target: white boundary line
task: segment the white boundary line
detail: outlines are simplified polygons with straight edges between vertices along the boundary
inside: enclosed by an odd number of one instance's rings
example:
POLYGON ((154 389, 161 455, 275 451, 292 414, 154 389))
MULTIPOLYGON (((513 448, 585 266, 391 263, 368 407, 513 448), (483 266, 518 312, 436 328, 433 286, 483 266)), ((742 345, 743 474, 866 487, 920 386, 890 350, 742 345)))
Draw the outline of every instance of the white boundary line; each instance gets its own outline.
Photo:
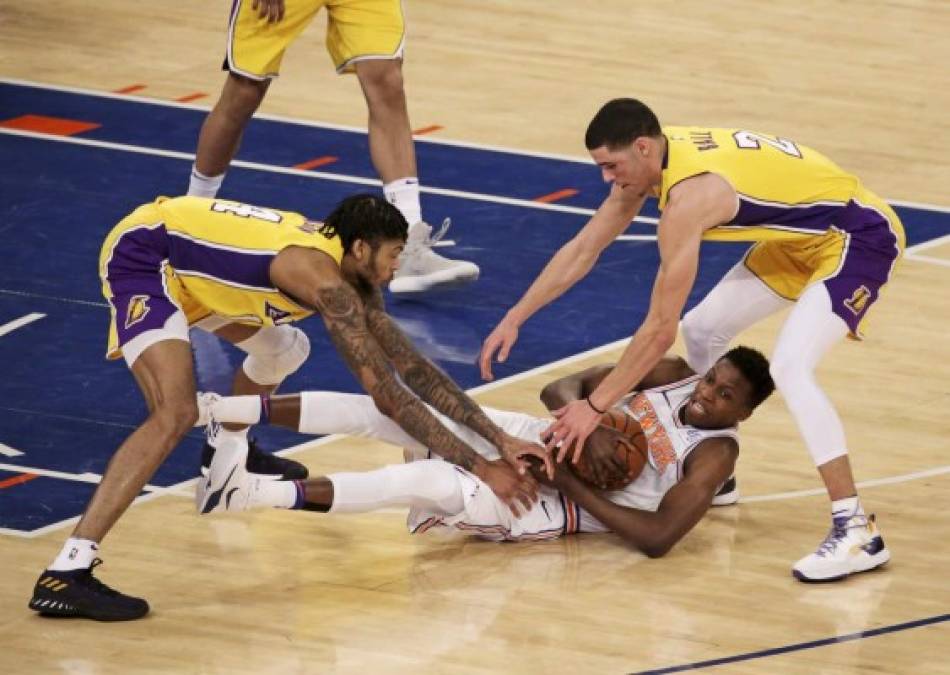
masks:
MULTIPOLYGON (((193 162, 195 158, 195 154, 91 139, 58 136, 21 130, 0 128, 0 134, 68 144, 107 149, 183 160, 193 162)), ((543 210, 589 216, 593 215, 593 209, 546 203, 479 193, 426 186, 422 186, 419 191, 429 194, 543 210)), ((285 167, 241 160, 233 160, 231 166, 241 168, 329 181, 377 187, 381 186, 381 180, 356 176, 297 169, 292 167, 285 167)), ((636 221, 652 224, 658 223, 656 218, 638 216, 636 221)))
MULTIPOLYGON (((877 479, 873 479, 856 483, 857 487, 864 488, 895 484, 912 481, 917 479, 941 475, 950 473, 950 464, 922 471, 877 479)), ((823 488, 812 489, 746 497, 740 498, 739 503, 751 503, 783 500, 802 497, 825 495, 827 491, 823 488)))
MULTIPOLYGON (((0 83, 63 92, 81 94, 95 97, 136 102, 144 104, 208 112, 209 106, 104 91, 64 85, 57 85, 12 78, 0 78, 0 83)), ((589 157, 527 150, 523 149, 447 139, 426 137, 413 137, 415 142, 483 150, 547 159, 552 159, 595 166, 589 157)), ((309 127, 367 134, 366 128, 353 126, 333 124, 286 116, 256 113, 255 118, 278 122, 290 123, 309 127)), ((887 200, 891 205, 945 213, 950 213, 950 206, 944 206, 904 200, 887 200)))
POLYGON ((30 313, 19 318, 8 322, 0 327, 0 336, 10 333, 19 328, 29 324, 45 317, 47 314, 39 313, 30 313))
MULTIPOLYGON (((9 78, 0 78, 0 83, 71 93, 81 94, 95 97, 134 102, 158 106, 207 112, 211 107, 207 106, 126 94, 122 94, 62 85, 54 85, 9 78)), ((595 166, 589 157, 550 153, 446 139, 414 136, 414 142, 460 147, 533 157, 559 160, 595 166)), ((361 127, 333 124, 298 118, 258 113, 253 116, 258 119, 295 124, 308 127, 366 134, 368 129, 361 127)))

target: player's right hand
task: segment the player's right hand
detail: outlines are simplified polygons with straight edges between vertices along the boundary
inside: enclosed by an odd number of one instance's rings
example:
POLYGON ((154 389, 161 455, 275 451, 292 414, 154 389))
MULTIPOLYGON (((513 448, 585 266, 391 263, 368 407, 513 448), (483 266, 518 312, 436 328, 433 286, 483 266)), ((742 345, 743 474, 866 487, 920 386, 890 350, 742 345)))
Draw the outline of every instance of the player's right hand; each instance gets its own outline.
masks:
POLYGON ((629 467, 621 458, 617 451, 617 441, 624 437, 617 430, 604 428, 600 430, 599 438, 590 437, 584 449, 584 460, 592 476, 594 484, 602 489, 606 489, 606 484, 622 481, 626 475, 629 467))
POLYGON ((252 9, 257 11, 260 19, 266 19, 268 23, 276 23, 284 19, 285 11, 285 0, 253 0, 252 5, 252 9))
POLYGON ((497 351, 497 361, 501 363, 505 362, 519 335, 518 327, 503 319, 495 328, 483 343, 479 359, 480 370, 482 378, 489 381, 494 379, 491 367, 491 361, 497 351))
POLYGON ((504 502, 516 517, 528 512, 537 500, 538 483, 530 474, 520 475, 507 461, 499 459, 486 462, 475 469, 475 474, 492 489, 495 494, 504 502))

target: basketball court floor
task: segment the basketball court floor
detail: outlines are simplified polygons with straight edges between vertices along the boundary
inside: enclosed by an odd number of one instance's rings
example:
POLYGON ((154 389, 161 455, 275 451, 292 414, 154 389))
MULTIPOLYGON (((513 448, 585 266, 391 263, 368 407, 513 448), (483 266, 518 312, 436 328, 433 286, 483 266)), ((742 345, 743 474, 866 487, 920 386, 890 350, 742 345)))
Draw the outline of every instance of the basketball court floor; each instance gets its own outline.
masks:
MULTIPOLYGON (((549 542, 498 545, 460 536, 409 536, 400 511, 337 518, 287 511, 198 518, 191 500, 202 438, 197 430, 181 444, 104 542, 102 579, 149 600, 154 610, 146 620, 119 625, 41 619, 25 608, 32 584, 74 525, 114 449, 144 416, 144 406, 124 365, 103 360, 108 311, 99 291, 96 262, 102 239, 114 223, 140 203, 185 191, 199 127, 220 86, 226 3, 188 2, 165 6, 69 1, 18 5, 0 0, 0 357, 0 524, 2 672, 178 672, 675 672, 694 668, 719 672, 950 673, 950 518, 947 408, 950 403, 950 163, 939 141, 947 134, 949 8, 937 2, 826 4, 681 3, 665 8, 609 3, 410 2, 406 80, 428 220, 453 219, 444 253, 478 262, 483 276, 473 285, 408 300, 388 297, 389 310, 416 344, 484 404, 543 415, 537 392, 554 377, 615 358, 645 313, 656 265, 655 202, 604 255, 588 279, 526 324, 512 356, 489 385, 481 382, 474 364, 481 341, 560 245, 582 226, 607 191, 583 150, 582 131, 599 104, 618 95, 642 98, 668 123, 742 126, 787 136, 822 150, 892 202, 907 227, 909 252, 873 317, 867 341, 837 345, 818 373, 844 419, 863 500, 876 513, 894 560, 886 568, 832 585, 804 586, 788 570, 825 535, 828 504, 819 480, 779 395, 742 426, 741 503, 712 511, 667 557, 650 561, 611 535, 584 535, 549 542)), ((335 76, 322 46, 322 15, 291 51, 219 195, 322 217, 344 195, 380 189, 366 151, 365 111, 355 78, 335 76)), ((313 475, 401 461, 401 449, 350 438, 313 439, 264 427, 261 441, 308 464, 313 475)), ((311 359, 282 389, 357 390, 316 318, 303 325, 314 345, 311 359)), ((224 392, 238 356, 212 339, 198 336, 200 387, 224 392)), ((692 306, 742 254, 742 245, 705 244, 692 306)), ((740 341, 770 352, 782 316, 751 329, 740 341)))

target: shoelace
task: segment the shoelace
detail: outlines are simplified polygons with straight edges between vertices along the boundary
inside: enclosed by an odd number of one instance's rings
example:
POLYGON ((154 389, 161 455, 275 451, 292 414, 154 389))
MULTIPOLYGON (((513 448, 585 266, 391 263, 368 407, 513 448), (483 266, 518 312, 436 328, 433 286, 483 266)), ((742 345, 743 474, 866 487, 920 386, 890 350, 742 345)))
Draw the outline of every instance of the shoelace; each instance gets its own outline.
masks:
POLYGON ((838 542, 846 536, 849 528, 848 523, 852 516, 843 516, 845 517, 834 518, 831 530, 819 547, 816 554, 823 557, 832 553, 838 542))
POLYGON ((438 242, 444 237, 451 225, 451 218, 445 218, 440 227, 434 234, 430 232, 430 233, 426 240, 426 245, 432 246, 438 242))
POLYGON ((92 573, 94 569, 104 562, 100 559, 95 557, 87 573, 81 576, 84 585, 95 591, 111 597, 115 597, 120 595, 120 593, 97 579, 92 573))

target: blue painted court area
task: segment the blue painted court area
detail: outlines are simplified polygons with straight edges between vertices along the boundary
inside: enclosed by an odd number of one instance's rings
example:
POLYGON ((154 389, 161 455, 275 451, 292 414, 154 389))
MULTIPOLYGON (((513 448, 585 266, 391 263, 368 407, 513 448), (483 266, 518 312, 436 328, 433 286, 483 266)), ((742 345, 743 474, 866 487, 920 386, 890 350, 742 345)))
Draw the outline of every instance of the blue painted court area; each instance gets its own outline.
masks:
MULTIPOLYGON (((0 487, 0 532, 30 533, 82 512, 93 483, 68 478, 80 474, 101 474, 112 452, 145 415, 144 403, 123 363, 103 360, 109 312, 100 294, 96 268, 100 244, 111 227, 139 204, 186 190, 192 152, 205 111, 186 106, 0 82, 0 254, 0 327, 32 313, 45 315, 0 336, 0 359, 6 374, 0 386, 0 487), (69 135, 50 135, 28 130, 35 120, 51 118, 99 126, 69 135), (68 475, 21 479, 32 468, 68 475)), ((482 278, 473 285, 411 300, 388 299, 391 312, 415 342, 465 388, 481 384, 474 364, 481 341, 558 247, 574 235, 607 192, 596 167, 582 162, 422 141, 416 144, 423 184, 438 191, 423 195, 424 212, 433 223, 452 216, 448 255, 473 260, 482 268, 482 278), (568 188, 578 193, 549 207, 530 200, 568 188)), ((252 121, 236 165, 229 173, 220 196, 323 217, 339 199, 356 192, 376 190, 364 134, 272 119, 252 121), (321 155, 339 157, 320 174, 289 168, 321 155)), ((627 336, 643 319, 658 258, 654 242, 626 241, 613 244, 587 279, 524 327, 515 351, 496 376, 512 375, 627 336)), ((318 317, 301 324, 313 343, 311 361, 285 383, 283 390, 322 389, 356 391, 357 386, 331 347, 318 317)), ((238 358, 234 350, 206 337, 195 337, 200 349, 199 387, 225 392, 238 358)), ((154 486, 169 486, 197 475, 201 435, 196 431, 180 446, 150 482, 154 486)), ((709 244, 704 247, 700 276, 689 302, 692 306, 739 257, 744 245, 709 244)), ((913 245, 950 232, 950 214, 898 207, 913 245)), ((268 448, 286 447, 304 440, 295 434, 265 429, 259 431, 268 448)), ((633 223, 630 233, 651 234, 651 224, 633 223)), ((644 215, 656 215, 654 203, 644 215)))

